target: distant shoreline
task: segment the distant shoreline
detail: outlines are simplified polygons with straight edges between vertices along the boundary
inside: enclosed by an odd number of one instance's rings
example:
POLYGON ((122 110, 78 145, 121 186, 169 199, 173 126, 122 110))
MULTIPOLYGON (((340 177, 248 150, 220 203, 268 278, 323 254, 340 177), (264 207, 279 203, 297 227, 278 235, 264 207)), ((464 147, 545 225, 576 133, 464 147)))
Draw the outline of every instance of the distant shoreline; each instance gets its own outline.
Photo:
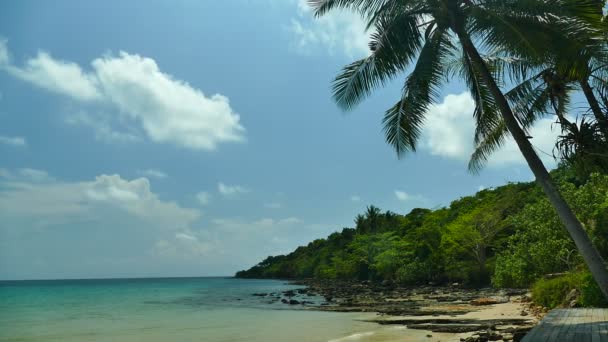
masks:
POLYGON ((158 280, 185 279, 200 279, 211 278, 230 279, 234 278, 239 279, 246 279, 244 278, 237 278, 232 275, 228 275, 224 276, 180 276, 164 277, 160 276, 144 277, 116 277, 84 278, 65 278, 31 279, 0 279, 0 283, 35 282, 49 282, 74 281, 97 281, 120 280, 147 280, 154 279, 158 280))

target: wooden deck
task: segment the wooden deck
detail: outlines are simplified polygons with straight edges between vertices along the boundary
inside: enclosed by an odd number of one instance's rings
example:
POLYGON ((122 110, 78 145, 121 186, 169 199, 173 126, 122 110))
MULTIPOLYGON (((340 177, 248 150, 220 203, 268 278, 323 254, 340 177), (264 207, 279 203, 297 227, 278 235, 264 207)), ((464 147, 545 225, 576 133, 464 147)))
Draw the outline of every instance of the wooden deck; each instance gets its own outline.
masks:
POLYGON ((542 321, 525 336, 522 342, 545 342, 549 341, 580 342, 608 342, 608 309, 555 309, 548 313, 542 321))

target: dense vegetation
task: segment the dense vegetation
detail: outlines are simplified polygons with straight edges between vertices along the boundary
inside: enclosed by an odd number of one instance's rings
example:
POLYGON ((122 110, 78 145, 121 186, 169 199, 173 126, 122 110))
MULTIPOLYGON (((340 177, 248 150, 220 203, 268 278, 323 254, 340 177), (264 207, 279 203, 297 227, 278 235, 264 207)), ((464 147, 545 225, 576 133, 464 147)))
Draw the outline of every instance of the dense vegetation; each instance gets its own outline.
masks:
MULTIPOLYGON (((572 241, 561 224, 555 212, 535 183, 511 183, 497 188, 483 190, 472 196, 464 197, 453 202, 447 207, 434 210, 416 208, 405 216, 370 206, 365 213, 355 218, 355 227, 336 232, 325 239, 319 239, 299 248, 287 255, 271 256, 248 270, 238 272, 236 277, 251 278, 312 278, 389 281, 407 285, 456 282, 472 286, 492 284, 498 287, 526 287, 550 273, 585 271, 585 266, 572 241)), ((592 174, 586 184, 577 184, 570 167, 562 167, 552 172, 563 194, 584 224, 596 247, 604 258, 608 258, 608 174, 592 174)), ((589 286, 598 286, 591 281, 589 286)))
MULTIPOLYGON (((476 148, 469 165, 470 170, 478 171, 494 151, 503 144, 508 136, 513 138, 543 192, 565 228, 604 296, 608 301, 608 270, 600 253, 595 247, 581 219, 567 201, 566 194, 560 192, 561 183, 553 179, 537 153, 528 130, 539 119, 549 116, 555 118, 563 133, 556 146, 560 157, 581 173, 608 167, 606 152, 608 145, 608 20, 606 16, 607 0, 308 0, 316 16, 322 16, 335 9, 356 11, 373 32, 370 37, 370 54, 344 67, 333 82, 333 98, 345 110, 351 109, 388 81, 406 74, 398 101, 384 113, 383 122, 386 140, 399 155, 415 151, 430 105, 440 100, 442 86, 454 77, 464 81, 476 105, 473 114, 476 126, 474 136, 476 148), (572 106, 572 93, 580 91, 587 102, 583 107, 572 106)), ((477 246, 476 257, 480 262, 488 256, 479 253, 484 249, 477 246)), ((487 269, 479 269, 481 275, 487 273, 487 269)), ((489 236, 497 234, 490 229, 489 236)))

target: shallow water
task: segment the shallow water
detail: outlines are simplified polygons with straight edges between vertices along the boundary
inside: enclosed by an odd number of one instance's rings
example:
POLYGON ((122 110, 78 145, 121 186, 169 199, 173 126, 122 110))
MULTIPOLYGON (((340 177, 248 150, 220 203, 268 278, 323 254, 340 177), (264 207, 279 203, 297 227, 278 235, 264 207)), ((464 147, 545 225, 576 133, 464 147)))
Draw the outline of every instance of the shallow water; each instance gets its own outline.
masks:
POLYGON ((425 333, 420 331, 409 331, 401 327, 382 326, 361 320, 375 317, 371 314, 334 313, 307 310, 300 306, 290 306, 280 303, 269 303, 269 299, 251 295, 260 292, 276 292, 299 288, 281 281, 267 280, 244 280, 228 278, 173 278, 163 279, 68 280, 0 282, 0 340, 5 341, 207 341, 215 342, 254 341, 293 341, 429 341, 425 333))

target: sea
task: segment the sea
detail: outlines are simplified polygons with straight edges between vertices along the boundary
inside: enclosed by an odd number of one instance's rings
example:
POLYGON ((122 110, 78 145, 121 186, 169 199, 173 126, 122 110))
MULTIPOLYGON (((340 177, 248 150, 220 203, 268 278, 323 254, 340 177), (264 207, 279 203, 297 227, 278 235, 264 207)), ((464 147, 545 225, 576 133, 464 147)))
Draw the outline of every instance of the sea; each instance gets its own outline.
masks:
POLYGON ((198 341, 221 342, 254 341, 274 342, 327 341, 429 341, 425 332, 410 330, 400 326, 381 325, 365 321, 377 317, 372 313, 347 313, 325 312, 311 309, 310 305, 289 305, 279 302, 273 302, 266 296, 254 296, 255 293, 275 293, 302 288, 279 280, 254 280, 216 277, 218 278, 173 278, 17 281, 0 281, 0 341, 198 341))

